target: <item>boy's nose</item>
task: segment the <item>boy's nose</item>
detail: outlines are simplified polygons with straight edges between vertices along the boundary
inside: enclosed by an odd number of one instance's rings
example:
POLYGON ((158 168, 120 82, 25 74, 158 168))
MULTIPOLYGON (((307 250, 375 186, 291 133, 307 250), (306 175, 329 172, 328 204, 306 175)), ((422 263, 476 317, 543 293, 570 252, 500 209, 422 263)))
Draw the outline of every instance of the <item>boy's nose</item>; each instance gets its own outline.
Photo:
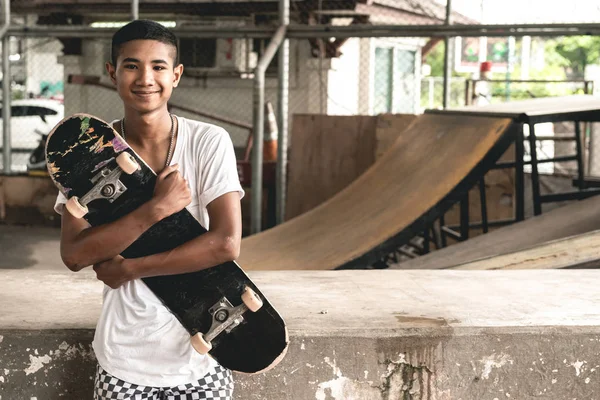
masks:
POLYGON ((141 85, 145 85, 152 84, 154 79, 153 78, 152 68, 141 68, 138 76, 137 83, 141 85))

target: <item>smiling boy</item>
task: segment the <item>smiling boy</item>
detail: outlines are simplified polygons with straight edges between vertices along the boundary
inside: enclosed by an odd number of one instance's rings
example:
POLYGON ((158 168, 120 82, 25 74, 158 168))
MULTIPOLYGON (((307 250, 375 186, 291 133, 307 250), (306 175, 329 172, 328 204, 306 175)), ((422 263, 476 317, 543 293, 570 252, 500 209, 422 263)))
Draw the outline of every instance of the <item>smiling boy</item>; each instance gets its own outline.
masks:
POLYGON ((105 65, 123 103, 124 117, 113 122, 113 126, 158 175, 153 198, 138 209, 114 222, 94 227, 64 211, 65 197, 59 193, 55 208, 62 216, 61 255, 68 268, 76 272, 92 264, 99 280, 105 282, 102 311, 96 329, 93 346, 98 363, 93 399, 231 399, 233 390, 232 374, 211 358, 197 353, 190 344, 190 335, 140 279, 145 277, 185 273, 211 267, 238 258, 241 239, 241 221, 240 200, 244 193, 239 183, 233 146, 228 133, 219 127, 169 114, 167 103, 181 79, 184 67, 178 63, 178 47, 176 37, 160 24, 145 20, 136 20, 126 25, 114 34, 112 41, 112 60, 105 65), (185 207, 207 229, 207 233, 171 251, 135 259, 125 259, 119 255, 152 225, 185 207))

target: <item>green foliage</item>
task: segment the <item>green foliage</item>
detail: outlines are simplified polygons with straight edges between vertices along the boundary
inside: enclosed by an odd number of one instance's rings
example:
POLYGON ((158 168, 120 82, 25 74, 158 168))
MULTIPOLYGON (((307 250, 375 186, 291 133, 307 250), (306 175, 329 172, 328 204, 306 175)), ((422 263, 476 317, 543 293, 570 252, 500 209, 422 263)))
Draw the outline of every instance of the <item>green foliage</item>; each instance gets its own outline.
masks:
POLYGON ((431 76, 444 76, 444 42, 440 41, 437 45, 434 46, 424 58, 423 62, 431 66, 431 76))
POLYGON ((559 39, 548 40, 545 46, 547 61, 550 65, 557 65, 563 67, 572 78, 583 78, 586 66, 592 64, 598 63, 600 59, 600 37, 596 36, 573 36, 571 37, 563 37, 559 39))
MULTIPOLYGON (((435 77, 439 77, 444 76, 444 43, 445 42, 441 41, 433 47, 423 59, 423 63, 430 65, 431 69, 430 76, 435 77)), ((454 71, 453 72, 452 76, 456 77, 460 77, 469 78, 471 74, 467 73, 461 73, 454 71)))
POLYGON ((11 99, 14 100, 20 100, 25 99, 25 90, 23 89, 12 89, 11 94, 11 99))
MULTIPOLYGON (((539 45, 543 46, 544 54, 544 64, 542 69, 530 68, 528 72, 529 80, 552 80, 583 79, 586 66, 593 64, 600 64, 600 36, 576 36, 537 40, 534 38, 532 44, 532 52, 536 51, 535 47, 539 45)), ((512 82, 507 88, 507 83, 494 83, 490 85, 493 102, 505 101, 507 93, 511 100, 557 96, 583 93, 583 83, 516 83, 512 82)), ((423 62, 431 65, 431 77, 441 77, 444 73, 444 43, 440 42, 424 57, 423 62)), ((515 62, 509 78, 516 80, 520 79, 522 69, 521 64, 522 42, 518 38, 515 44, 515 62)), ((453 102, 459 103, 462 99, 460 92, 465 90, 460 85, 453 85, 451 98, 453 102)), ((434 103, 437 107, 441 102, 441 93, 442 85, 440 81, 435 87, 434 103)), ((427 107, 428 103, 427 98, 428 88, 422 86, 422 106, 427 107)), ((507 74, 493 74, 492 79, 505 79, 507 74)), ((455 72, 453 77, 461 77, 470 78, 470 74, 460 74, 455 72)))
MULTIPOLYGON (((513 83, 507 87, 506 83, 493 83, 491 86, 492 96, 503 101, 506 97, 507 89, 511 100, 525 99, 567 95, 573 94, 570 84, 556 83, 513 83)), ((558 81, 567 79, 564 68, 556 64, 545 63, 544 68, 540 69, 531 68, 529 71, 529 79, 534 80, 554 80, 558 81)), ((517 80, 520 79, 522 67, 520 63, 516 63, 509 78, 517 80)))

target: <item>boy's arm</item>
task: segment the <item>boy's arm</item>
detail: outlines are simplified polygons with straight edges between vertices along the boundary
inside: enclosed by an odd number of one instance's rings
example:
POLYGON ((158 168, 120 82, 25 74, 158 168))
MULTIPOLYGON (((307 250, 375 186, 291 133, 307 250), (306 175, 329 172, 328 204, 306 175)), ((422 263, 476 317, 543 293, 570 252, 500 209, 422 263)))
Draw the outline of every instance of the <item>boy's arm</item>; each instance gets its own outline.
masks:
POLYGON ((127 248, 143 233, 154 224, 164 218, 184 208, 191 200, 187 183, 176 170, 177 166, 171 166, 164 169, 158 176, 153 198, 129 214, 111 223, 92 227, 83 219, 78 219, 74 217, 65 209, 62 216, 61 243, 61 256, 66 266, 73 271, 78 271, 86 267, 115 257, 127 248))
POLYGON ((132 259, 125 259, 119 256, 94 266, 98 278, 110 287, 115 288, 132 279, 162 275, 168 275, 186 273, 205 269, 236 259, 239 255, 241 240, 241 217, 240 196, 238 192, 229 192, 212 201, 207 207, 210 220, 210 228, 208 232, 170 251, 149 256, 132 259))

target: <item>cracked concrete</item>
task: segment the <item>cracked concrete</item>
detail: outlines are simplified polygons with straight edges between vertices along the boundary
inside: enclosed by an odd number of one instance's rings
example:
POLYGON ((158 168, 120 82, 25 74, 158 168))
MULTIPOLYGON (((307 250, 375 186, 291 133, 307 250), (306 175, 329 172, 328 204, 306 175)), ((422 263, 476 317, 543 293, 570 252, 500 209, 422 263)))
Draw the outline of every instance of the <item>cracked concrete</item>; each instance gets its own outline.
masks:
MULTIPOLYGON (((342 400, 549 399, 593 399, 600 391, 600 299, 597 289, 600 279, 596 271, 484 272, 331 271, 325 272, 251 273, 286 318, 290 329, 291 343, 287 357, 273 371, 257 376, 236 376, 236 400, 342 400)), ((0 270, 0 303, 7 312, 0 314, 0 391, 5 399, 54 398, 78 399, 89 398, 96 361, 90 346, 102 288, 91 274, 48 271, 40 275, 26 270, 0 270)))
POLYGON ((58 330, 38 331, 11 330, 2 332, 5 339, 0 345, 0 392, 5 399, 29 399, 35 397, 39 399, 83 399, 92 398, 90 389, 95 371, 95 359, 91 346, 91 341, 93 337, 93 330, 58 330))
POLYGON ((388 372, 382 376, 382 384, 380 387, 382 398, 386 400, 399 399, 411 399, 417 396, 422 398, 426 398, 429 388, 427 383, 431 381, 432 372, 427 365, 413 365, 406 361, 405 354, 400 354, 399 361, 387 361, 388 365, 388 372))

